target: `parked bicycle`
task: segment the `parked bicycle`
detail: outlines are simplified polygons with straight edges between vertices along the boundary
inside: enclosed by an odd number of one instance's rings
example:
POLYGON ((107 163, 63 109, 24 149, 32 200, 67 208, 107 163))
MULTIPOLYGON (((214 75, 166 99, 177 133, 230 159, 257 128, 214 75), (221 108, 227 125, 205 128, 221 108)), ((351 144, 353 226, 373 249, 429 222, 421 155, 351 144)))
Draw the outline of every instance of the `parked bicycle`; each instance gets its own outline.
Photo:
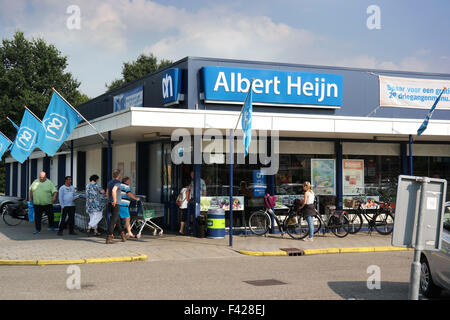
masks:
MULTIPOLYGON (((289 210, 282 221, 276 216, 272 209, 269 209, 257 211, 251 214, 249 220, 249 227, 251 232, 257 235, 265 235, 272 227, 271 216, 276 223, 281 234, 287 233, 291 238, 299 240, 305 238, 308 234, 309 230, 307 221, 299 211, 295 210, 294 205, 288 206, 289 210)), ((349 221, 344 212, 336 211, 331 214, 326 214, 327 218, 325 221, 320 214, 313 217, 314 227, 314 233, 320 232, 318 230, 331 231, 336 236, 341 238, 347 236, 349 233, 350 225, 349 221)))
POLYGON ((374 202, 380 207, 373 210, 376 212, 370 213, 363 206, 364 201, 360 198, 356 198, 357 204, 357 209, 347 212, 350 224, 350 228, 349 233, 354 234, 360 231, 363 225, 364 219, 365 219, 368 225, 369 231, 369 235, 374 228, 379 234, 386 235, 392 233, 394 224, 393 204, 389 202, 374 202))
POLYGON ((293 239, 301 239, 305 237, 307 232, 307 225, 306 228, 306 233, 305 235, 304 228, 301 224, 303 220, 301 214, 293 209, 293 206, 291 206, 288 212, 285 216, 283 220, 278 219, 273 210, 271 209, 260 210, 252 213, 249 218, 249 229, 253 234, 262 236, 266 234, 272 227, 272 222, 271 217, 275 221, 282 236, 286 233, 293 239))
POLYGON ((24 221, 28 221, 28 209, 21 204, 7 204, 3 206, 2 211, 2 218, 5 223, 10 226, 16 226, 23 222, 24 221))

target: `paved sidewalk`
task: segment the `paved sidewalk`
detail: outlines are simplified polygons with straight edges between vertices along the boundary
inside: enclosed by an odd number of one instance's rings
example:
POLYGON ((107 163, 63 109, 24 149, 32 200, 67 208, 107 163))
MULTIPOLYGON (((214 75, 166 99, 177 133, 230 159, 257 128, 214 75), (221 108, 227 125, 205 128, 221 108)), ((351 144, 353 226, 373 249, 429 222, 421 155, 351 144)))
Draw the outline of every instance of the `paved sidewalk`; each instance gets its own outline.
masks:
POLYGON ((302 250, 306 253, 335 253, 340 251, 324 250, 330 248, 352 248, 356 251, 363 247, 373 251, 374 247, 384 250, 396 249, 390 247, 391 236, 383 236, 376 233, 369 234, 365 232, 343 238, 337 238, 332 233, 316 236, 314 242, 306 242, 299 240, 293 240, 289 236, 271 235, 261 237, 252 235, 233 235, 233 246, 229 247, 229 235, 222 239, 199 238, 188 236, 180 236, 172 234, 165 234, 161 236, 153 236, 151 232, 143 233, 140 240, 130 239, 124 243, 118 240, 112 245, 105 245, 105 237, 88 237, 79 230, 77 236, 69 235, 66 229, 63 237, 55 235, 56 233, 43 228, 40 234, 33 236, 34 223, 24 222, 16 227, 7 226, 1 220, 0 225, 0 264, 5 264, 9 261, 63 261, 94 259, 100 259, 93 262, 108 262, 115 261, 107 258, 128 257, 136 258, 143 257, 147 261, 234 257, 244 254, 257 255, 281 255, 287 253, 281 248, 294 248, 302 250), (321 249, 318 251, 312 252, 308 249, 321 249))

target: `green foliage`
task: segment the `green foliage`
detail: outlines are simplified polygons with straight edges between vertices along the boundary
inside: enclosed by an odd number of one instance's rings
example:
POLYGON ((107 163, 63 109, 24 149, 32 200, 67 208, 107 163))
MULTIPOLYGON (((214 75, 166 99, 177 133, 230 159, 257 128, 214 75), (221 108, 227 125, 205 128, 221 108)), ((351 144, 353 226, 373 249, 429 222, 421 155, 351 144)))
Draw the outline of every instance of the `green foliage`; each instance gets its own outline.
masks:
POLYGON ((115 89, 135 80, 139 79, 150 73, 154 72, 169 65, 173 63, 173 62, 169 60, 163 59, 158 63, 157 58, 152 54, 148 55, 142 54, 134 61, 130 62, 124 62, 122 69, 122 78, 114 80, 109 85, 105 84, 109 91, 115 89))
POLYGON ((47 43, 42 39, 27 40, 24 36, 23 32, 17 31, 11 39, 3 39, 0 48, 0 128, 3 133, 13 140, 16 131, 6 118, 7 115, 19 126, 23 115, 25 105, 41 119, 45 113, 51 97, 53 87, 65 97, 74 107, 90 99, 78 91, 80 84, 69 72, 65 72, 67 65, 67 57, 61 55, 60 51, 53 45, 47 43))

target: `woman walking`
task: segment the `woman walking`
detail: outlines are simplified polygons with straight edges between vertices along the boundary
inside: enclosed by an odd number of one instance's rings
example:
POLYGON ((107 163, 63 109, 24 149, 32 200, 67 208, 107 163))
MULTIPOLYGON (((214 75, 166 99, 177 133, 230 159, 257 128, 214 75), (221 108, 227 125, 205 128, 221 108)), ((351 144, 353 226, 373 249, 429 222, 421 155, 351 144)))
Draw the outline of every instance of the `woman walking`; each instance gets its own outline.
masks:
POLYGON ((103 216, 103 208, 104 208, 101 195, 106 193, 97 183, 99 176, 95 174, 90 177, 90 183, 86 187, 86 212, 90 215, 90 220, 88 224, 87 234, 89 236, 92 229, 94 230, 94 236, 100 236, 100 233, 98 231, 98 224, 101 220, 103 216))
POLYGON ((317 213, 314 207, 314 204, 315 196, 312 190, 311 191, 311 186, 310 182, 307 181, 303 183, 303 190, 305 191, 304 195, 304 199, 303 203, 299 209, 300 210, 302 211, 303 215, 306 219, 308 224, 309 234, 309 236, 302 240, 312 242, 313 240, 314 229, 313 218, 317 213))

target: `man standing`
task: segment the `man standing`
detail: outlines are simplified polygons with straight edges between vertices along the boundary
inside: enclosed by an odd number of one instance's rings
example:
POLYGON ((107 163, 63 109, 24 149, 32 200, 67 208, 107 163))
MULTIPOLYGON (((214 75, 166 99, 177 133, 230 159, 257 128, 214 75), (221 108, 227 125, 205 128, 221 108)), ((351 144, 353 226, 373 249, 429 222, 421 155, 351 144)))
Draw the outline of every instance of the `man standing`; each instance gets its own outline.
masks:
POLYGON ((125 242, 126 238, 125 234, 122 229, 120 222, 120 218, 119 214, 121 201, 121 185, 120 176, 121 178, 120 170, 116 169, 112 172, 112 180, 108 183, 107 188, 108 209, 111 214, 110 224, 107 233, 106 244, 113 244, 113 233, 116 225, 119 231, 123 242, 125 242))
POLYGON ((35 231, 32 233, 36 234, 40 233, 41 229, 41 223, 42 215, 45 211, 48 217, 49 228, 52 232, 56 230, 53 226, 54 220, 53 209, 53 205, 51 205, 55 202, 57 195, 57 190, 54 184, 50 180, 46 178, 46 172, 41 172, 38 179, 35 180, 31 185, 29 189, 29 196, 30 200, 33 204, 35 212, 35 231))
POLYGON ((78 197, 75 193, 75 189, 72 185, 72 176, 65 176, 65 184, 60 187, 59 192, 59 201, 62 211, 62 217, 60 221, 58 235, 61 236, 63 235, 63 231, 67 225, 66 218, 68 215, 69 233, 71 235, 77 235, 74 231, 75 217, 75 206, 74 202, 78 197))

